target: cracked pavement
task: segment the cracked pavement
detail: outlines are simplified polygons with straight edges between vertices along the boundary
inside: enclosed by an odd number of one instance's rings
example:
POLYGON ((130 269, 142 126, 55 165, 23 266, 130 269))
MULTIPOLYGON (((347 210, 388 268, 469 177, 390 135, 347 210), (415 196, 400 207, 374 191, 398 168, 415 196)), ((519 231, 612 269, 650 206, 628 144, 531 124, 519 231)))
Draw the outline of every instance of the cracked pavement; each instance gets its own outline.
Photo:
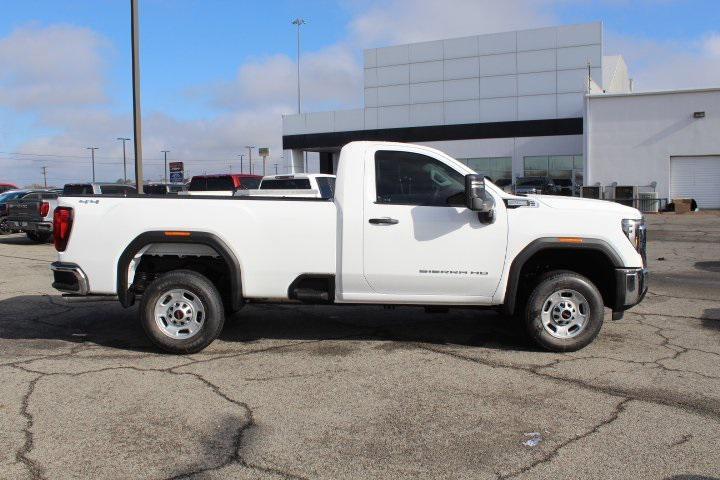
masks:
POLYGON ((683 479, 720 478, 720 214, 706 214, 649 216, 649 258, 652 275, 648 297, 618 322, 607 320, 597 341, 582 351, 566 354, 543 353, 526 344, 502 316, 490 311, 452 310, 447 314, 426 314, 421 308, 250 306, 228 321, 221 337, 202 353, 183 357, 158 353, 145 339, 134 309, 124 310, 114 301, 67 302, 52 291, 49 264, 55 258, 52 246, 31 244, 18 234, 0 238, 0 479, 110 478, 254 479, 259 478, 586 478, 683 479), (522 444, 531 436, 542 440, 534 447, 522 444))

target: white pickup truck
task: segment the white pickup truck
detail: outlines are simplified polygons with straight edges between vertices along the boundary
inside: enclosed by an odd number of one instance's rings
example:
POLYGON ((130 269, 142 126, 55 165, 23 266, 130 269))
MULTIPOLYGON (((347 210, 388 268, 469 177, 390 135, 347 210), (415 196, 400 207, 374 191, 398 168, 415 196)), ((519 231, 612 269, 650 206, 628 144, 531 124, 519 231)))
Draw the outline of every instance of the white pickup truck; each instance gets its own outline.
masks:
POLYGON ((177 353, 199 352, 219 335, 227 313, 233 313, 249 302, 270 302, 442 306, 468 306, 500 309, 518 322, 539 346, 554 351, 573 351, 588 345, 600 332, 606 306, 618 320, 623 311, 640 302, 646 293, 645 224, 638 210, 610 202, 554 196, 516 196, 506 193, 449 155, 425 146, 382 142, 353 142, 341 149, 334 198, 221 197, 63 196, 54 214, 54 232, 58 261, 52 264, 55 288, 70 295, 114 295, 127 308, 140 299, 139 317, 149 337, 160 348, 177 353))

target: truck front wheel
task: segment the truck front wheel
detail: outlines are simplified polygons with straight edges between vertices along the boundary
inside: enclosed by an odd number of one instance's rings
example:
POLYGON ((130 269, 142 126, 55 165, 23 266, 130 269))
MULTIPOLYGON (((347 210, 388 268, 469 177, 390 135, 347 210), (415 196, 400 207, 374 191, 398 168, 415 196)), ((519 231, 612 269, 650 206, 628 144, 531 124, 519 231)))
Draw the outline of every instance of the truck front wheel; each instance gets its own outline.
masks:
POLYGON ((222 299, 216 287, 204 276, 192 270, 176 270, 167 273, 152 281, 143 294, 139 310, 140 320, 147 335, 154 344, 165 351, 178 354, 187 354, 199 352, 215 340, 222 330, 225 319, 222 299))
POLYGON ((545 349, 556 352, 576 351, 591 343, 599 333, 603 322, 604 306, 601 294, 591 281, 582 275, 569 271, 553 271, 544 274, 538 278, 536 285, 528 298, 523 318, 526 331, 534 342, 545 349))

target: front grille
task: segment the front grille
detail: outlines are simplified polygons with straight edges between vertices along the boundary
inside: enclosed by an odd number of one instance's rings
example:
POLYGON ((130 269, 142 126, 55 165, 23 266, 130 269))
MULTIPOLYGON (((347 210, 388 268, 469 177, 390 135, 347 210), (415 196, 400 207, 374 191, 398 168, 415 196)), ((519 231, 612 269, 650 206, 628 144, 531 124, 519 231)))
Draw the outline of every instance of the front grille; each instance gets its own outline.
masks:
POLYGON ((647 256, 646 252, 647 246, 647 226, 643 221, 638 227, 637 233, 638 237, 638 251, 641 255, 643 262, 643 267, 647 267, 647 256))

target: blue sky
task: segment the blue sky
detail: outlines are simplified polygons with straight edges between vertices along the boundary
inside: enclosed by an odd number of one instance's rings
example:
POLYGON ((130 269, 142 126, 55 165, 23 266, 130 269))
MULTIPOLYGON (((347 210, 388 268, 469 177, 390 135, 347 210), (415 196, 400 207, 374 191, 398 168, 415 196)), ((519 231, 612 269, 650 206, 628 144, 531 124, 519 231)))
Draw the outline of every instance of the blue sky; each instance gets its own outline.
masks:
MULTIPOLYGON (((300 14, 310 22, 303 29, 305 108, 309 110, 361 106, 361 48, 406 42, 564 23, 604 21, 607 53, 624 53, 639 89, 649 89, 720 84, 720 3, 716 0, 565 0, 556 2, 544 0, 363 0, 319 1, 141 0, 143 114, 146 127, 144 144, 149 176, 159 176, 159 150, 168 148, 175 159, 185 160, 194 172, 225 170, 246 143, 269 145, 275 162, 280 162, 280 114, 294 111, 295 30, 289 21, 300 14)), ((99 145, 100 174, 107 180, 117 179, 120 148, 114 137, 131 135, 129 0, 16 0, 3 3, 0 34, 0 179, 28 183, 37 180, 38 167, 49 162, 53 184, 78 179, 86 175, 86 145, 99 145), (55 155, 41 157, 7 152, 55 155)))

